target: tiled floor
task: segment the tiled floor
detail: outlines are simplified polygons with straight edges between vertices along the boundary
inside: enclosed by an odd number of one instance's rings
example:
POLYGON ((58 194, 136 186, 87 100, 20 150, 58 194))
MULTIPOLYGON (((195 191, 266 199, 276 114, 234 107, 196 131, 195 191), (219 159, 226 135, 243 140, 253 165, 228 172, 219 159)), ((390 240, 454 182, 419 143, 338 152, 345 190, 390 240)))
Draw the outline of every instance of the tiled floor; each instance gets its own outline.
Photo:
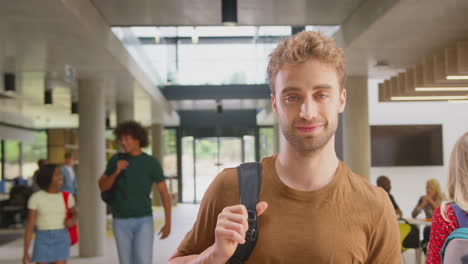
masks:
MULTIPOLYGON (((173 208, 173 215, 172 232, 169 238, 163 240, 159 240, 156 237, 154 252, 154 263, 159 264, 167 263, 167 261, 192 225, 196 217, 198 209, 198 205, 184 204, 179 204, 177 207, 173 208)), ((115 243, 112 235, 107 235, 106 252, 105 256, 96 258, 78 258, 78 246, 74 246, 72 249, 72 258, 68 263, 75 264, 111 264, 118 263, 117 253, 115 243)), ((0 247, 0 264, 16 264, 21 263, 23 248, 23 239, 19 239, 15 241, 0 247)), ((402 264, 415 264, 415 259, 414 250, 409 250, 403 254, 402 264)), ((162 208, 155 209, 156 224, 160 226, 163 218, 162 208)), ((2 233, 9 232, 15 232, 10 230, 1 230, 2 233)))
MULTIPOLYGON (((177 207, 173 208, 173 219, 171 236, 164 240, 159 240, 156 236, 155 240, 154 253, 155 254, 154 263, 159 264, 167 263, 167 261, 192 225, 196 217, 198 209, 198 205, 184 204, 179 204, 177 207)), ((72 259, 67 263, 76 264, 111 264, 118 263, 117 252, 113 236, 107 236, 106 251, 105 256, 94 258, 78 258, 78 246, 74 246, 71 251, 72 259)), ((21 263, 23 248, 23 239, 19 239, 0 247, 0 264, 16 264, 21 263)), ((157 209, 155 215, 156 221, 159 227, 164 217, 161 209, 157 209)), ((1 233, 9 232, 13 232, 10 230, 2 230, 1 233)))

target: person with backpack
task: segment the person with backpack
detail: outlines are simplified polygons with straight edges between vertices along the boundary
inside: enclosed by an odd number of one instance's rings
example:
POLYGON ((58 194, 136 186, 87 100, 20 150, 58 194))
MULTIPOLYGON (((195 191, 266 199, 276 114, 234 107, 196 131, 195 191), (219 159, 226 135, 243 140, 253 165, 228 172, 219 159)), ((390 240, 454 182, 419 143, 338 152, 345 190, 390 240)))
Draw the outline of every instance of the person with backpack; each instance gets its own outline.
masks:
POLYGON ((267 70, 270 84, 272 105, 285 138, 280 153, 263 159, 259 167, 241 166, 237 169, 225 169, 214 179, 203 197, 196 221, 169 261, 170 264, 191 263, 292 263, 296 264, 323 263, 401 263, 399 228, 393 207, 387 193, 382 189, 371 185, 367 180, 351 171, 337 156, 335 150, 335 134, 338 124, 338 114, 344 111, 346 100, 344 54, 332 40, 317 32, 304 31, 281 41, 271 54, 267 70), (259 194, 254 200, 251 193, 259 194))
POLYGON ((447 263, 451 264, 464 263, 468 263, 468 132, 465 132, 457 141, 452 151, 449 163, 449 170, 447 182, 449 201, 444 203, 435 210, 432 221, 426 264, 432 264, 447 263), (463 263, 462 257, 465 258, 463 263), (452 248, 456 250, 448 250, 452 248))
POLYGON ((77 217, 77 212, 74 206, 75 202, 73 195, 59 191, 63 184, 63 177, 58 166, 51 164, 47 164, 40 168, 37 174, 37 183, 41 190, 33 194, 28 202, 28 222, 25 230, 23 264, 28 264, 32 262, 43 263, 65 264, 70 257, 71 238, 67 229, 76 225, 77 217), (35 238, 32 259, 29 253, 29 249, 35 227, 36 227, 35 238), (71 213, 71 218, 66 218, 68 206, 68 213, 71 213))
POLYGON ((154 184, 158 188, 163 204, 165 213, 165 224, 159 233, 162 240, 169 236, 171 228, 171 204, 162 168, 157 159, 143 152, 141 148, 148 146, 148 132, 140 123, 133 121, 126 121, 119 124, 114 130, 114 134, 126 153, 115 154, 108 162, 106 170, 99 180, 99 187, 102 193, 103 200, 111 206, 113 221, 112 225, 117 247, 120 264, 152 264, 153 253, 154 225, 152 207, 150 195, 154 184))

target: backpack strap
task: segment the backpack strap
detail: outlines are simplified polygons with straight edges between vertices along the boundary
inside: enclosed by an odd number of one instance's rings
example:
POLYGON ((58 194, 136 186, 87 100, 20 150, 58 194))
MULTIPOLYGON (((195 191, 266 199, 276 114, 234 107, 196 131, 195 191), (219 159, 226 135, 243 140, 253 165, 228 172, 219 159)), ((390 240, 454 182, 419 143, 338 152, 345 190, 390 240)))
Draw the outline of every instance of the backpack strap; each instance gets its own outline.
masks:
POLYGON ((451 205, 457 218, 458 222, 460 227, 468 227, 468 214, 459 207, 456 203, 452 203, 451 205))
POLYGON ((256 162, 249 163, 245 163, 238 166, 238 178, 240 198, 240 202, 247 208, 248 214, 248 222, 249 228, 246 233, 245 244, 239 244, 234 254, 227 263, 232 264, 240 264, 246 261, 255 247, 258 236, 258 226, 256 206, 261 186, 261 182, 262 168, 260 163, 256 162))
POLYGON ((69 193, 67 192, 62 192, 62 197, 63 197, 66 209, 68 212, 69 206, 68 208, 68 203, 69 193))

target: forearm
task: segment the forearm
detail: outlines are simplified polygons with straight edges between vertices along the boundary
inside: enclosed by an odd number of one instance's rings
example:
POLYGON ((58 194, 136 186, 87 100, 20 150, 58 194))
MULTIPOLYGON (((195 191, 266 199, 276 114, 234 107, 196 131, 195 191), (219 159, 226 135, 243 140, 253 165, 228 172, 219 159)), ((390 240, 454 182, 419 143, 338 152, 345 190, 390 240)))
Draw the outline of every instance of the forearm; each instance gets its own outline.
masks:
POLYGON ((110 175, 103 175, 99 181, 99 187, 101 191, 106 191, 110 189, 116 180, 120 172, 121 171, 117 170, 115 172, 110 175))
POLYGON ((413 209, 412 213, 412 217, 415 218, 418 216, 422 209, 418 206, 417 206, 413 209))
POLYGON ((29 222, 26 227, 24 241, 24 255, 26 255, 29 251, 30 241, 31 243, 33 231, 34 227, 34 223, 30 224, 29 222))
POLYGON ((222 264, 226 263, 229 259, 222 258, 216 255, 216 253, 214 249, 214 246, 211 246, 208 248, 200 254, 198 255, 182 256, 178 257, 174 257, 170 260, 168 264, 222 264))
POLYGON ((168 193, 169 192, 165 192, 161 194, 161 198, 162 200, 165 213, 165 222, 166 224, 170 224, 171 222, 171 204, 170 197, 168 193))

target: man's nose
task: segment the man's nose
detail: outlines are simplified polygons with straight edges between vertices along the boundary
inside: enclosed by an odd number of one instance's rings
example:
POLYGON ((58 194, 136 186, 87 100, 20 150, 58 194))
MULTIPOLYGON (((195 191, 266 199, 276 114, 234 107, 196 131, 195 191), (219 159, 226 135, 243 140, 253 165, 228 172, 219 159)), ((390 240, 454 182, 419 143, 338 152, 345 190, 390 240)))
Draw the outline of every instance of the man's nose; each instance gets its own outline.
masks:
POLYGON ((304 102, 301 106, 300 117, 304 119, 309 120, 314 118, 317 117, 318 113, 316 105, 311 99, 308 99, 304 101, 304 102))

